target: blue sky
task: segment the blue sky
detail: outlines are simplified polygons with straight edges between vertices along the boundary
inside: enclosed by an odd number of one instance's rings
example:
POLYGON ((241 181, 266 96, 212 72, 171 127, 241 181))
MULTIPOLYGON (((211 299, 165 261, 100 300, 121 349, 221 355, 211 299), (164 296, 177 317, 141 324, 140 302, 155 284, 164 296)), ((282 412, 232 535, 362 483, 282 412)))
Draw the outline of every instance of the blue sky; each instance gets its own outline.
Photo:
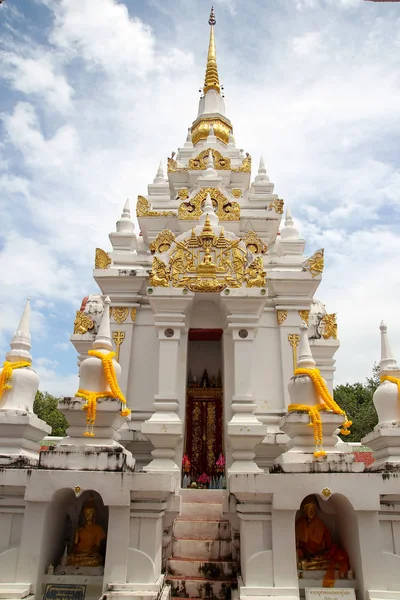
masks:
MULTIPOLYGON (((69 395, 76 386, 76 353, 68 340, 82 297, 97 290, 91 275, 96 245, 109 250, 108 233, 113 230, 127 196, 134 202, 154 177, 159 163, 184 142, 187 128, 195 118, 207 51, 209 6, 202 0, 6 0, 0 7, 0 266, 0 352, 5 353, 27 295, 31 295, 33 307, 32 332, 34 357, 43 390, 69 395)), ((255 166, 262 154, 276 190, 290 208, 310 253, 323 245, 327 254, 324 278, 317 295, 338 318, 341 348, 337 355, 336 382, 364 380, 379 357, 379 322, 386 319, 392 344, 400 360, 399 277, 400 242, 399 229, 400 191, 400 4, 348 0, 215 0, 217 55, 228 115, 233 123, 237 145, 252 154, 255 166)))

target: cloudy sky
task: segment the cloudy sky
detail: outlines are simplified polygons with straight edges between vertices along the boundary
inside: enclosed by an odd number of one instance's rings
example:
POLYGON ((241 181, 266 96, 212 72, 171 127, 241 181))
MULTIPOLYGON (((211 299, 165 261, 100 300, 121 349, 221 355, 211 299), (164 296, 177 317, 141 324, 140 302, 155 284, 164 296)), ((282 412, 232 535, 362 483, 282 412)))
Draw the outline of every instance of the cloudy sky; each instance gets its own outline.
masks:
MULTIPOLYGON (((97 290, 92 275, 95 246, 109 249, 108 236, 121 212, 126 196, 133 201, 154 178, 158 163, 185 141, 187 129, 196 115, 207 50, 209 4, 199 0, 6 0, 0 7, 0 353, 4 356, 27 295, 31 295, 33 308, 32 329, 34 359, 41 378, 41 389, 58 394, 72 394, 76 384, 76 353, 68 340, 82 297, 97 290)), ((337 355, 336 382, 364 380, 379 357, 379 323, 382 318, 388 322, 392 345, 400 360, 400 225, 400 4, 342 0, 215 0, 217 53, 227 108, 239 147, 252 154, 255 166, 263 154, 276 191, 291 208, 310 253, 322 246, 326 249, 326 269, 317 296, 324 301, 329 312, 337 312, 341 347, 337 355)))

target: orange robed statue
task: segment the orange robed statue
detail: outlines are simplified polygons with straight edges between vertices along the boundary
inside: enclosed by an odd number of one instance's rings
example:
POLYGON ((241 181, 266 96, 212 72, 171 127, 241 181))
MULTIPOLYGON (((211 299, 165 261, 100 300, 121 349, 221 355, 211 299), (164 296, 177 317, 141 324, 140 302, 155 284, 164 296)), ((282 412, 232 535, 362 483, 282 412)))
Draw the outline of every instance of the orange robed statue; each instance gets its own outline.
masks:
POLYGON ((102 526, 95 523, 96 509, 92 498, 85 503, 83 508, 84 522, 82 527, 77 528, 75 536, 75 542, 73 550, 68 556, 68 565, 89 567, 100 566, 103 564, 103 557, 100 552, 100 546, 102 541, 106 538, 106 534, 102 526))

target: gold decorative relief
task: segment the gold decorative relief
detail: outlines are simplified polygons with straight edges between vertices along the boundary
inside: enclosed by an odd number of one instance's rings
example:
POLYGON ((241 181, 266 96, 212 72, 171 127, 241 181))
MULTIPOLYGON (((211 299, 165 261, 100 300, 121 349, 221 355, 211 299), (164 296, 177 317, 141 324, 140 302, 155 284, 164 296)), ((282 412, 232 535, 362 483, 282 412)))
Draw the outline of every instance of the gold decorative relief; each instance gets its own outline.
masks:
POLYGON ((171 157, 167 157, 167 169, 168 173, 179 172, 187 172, 187 167, 183 167, 179 166, 177 161, 174 159, 175 153, 176 152, 173 152, 171 157))
POLYGON ((288 334, 288 339, 289 343, 292 348, 293 362, 293 371, 295 371, 297 367, 297 348, 299 344, 300 340, 300 335, 296 334, 288 334))
POLYGON ((308 326, 309 322, 309 315, 310 311, 308 310, 299 310, 298 313, 303 322, 308 326))
POLYGON ((115 358, 118 363, 119 363, 120 353, 120 347, 123 342, 125 338, 125 332, 123 331, 114 331, 112 334, 113 340, 115 344, 116 348, 116 354, 115 358))
POLYGON ((248 251, 249 251, 253 254, 267 253, 267 246, 253 230, 249 230, 246 234, 243 240, 248 251))
POLYGON ((159 217, 172 216, 176 216, 176 212, 172 211, 162 211, 152 210, 150 204, 148 200, 142 196, 138 196, 136 210, 137 217, 159 217))
POLYGON ((131 309, 131 318, 132 322, 136 322, 137 308, 135 307, 131 309))
POLYGON ((245 274, 246 287, 266 287, 266 273, 264 270, 262 257, 258 255, 253 261, 246 269, 245 274))
MULTIPOLYGON (((198 235, 192 230, 191 236, 181 241, 175 240, 175 246, 169 256, 169 266, 156 256, 153 260, 153 267, 151 273, 150 285, 166 287, 171 283, 173 287, 181 288, 185 287, 195 292, 219 292, 228 287, 239 288, 245 280, 245 268, 246 252, 244 248, 240 246, 241 240, 237 239, 232 241, 226 237, 222 227, 219 235, 215 235, 207 214, 202 232, 198 235)), ((254 272, 246 276, 255 285, 259 280, 255 277, 260 277, 259 268, 254 268, 254 272)))
POLYGON ((107 269, 111 263, 111 259, 108 253, 103 250, 100 248, 96 248, 95 255, 95 269, 107 269))
POLYGON ((157 236, 154 241, 150 243, 149 247, 152 254, 157 253, 163 253, 169 250, 171 246, 175 239, 175 236, 170 230, 164 229, 157 236))
POLYGON ((238 198, 242 197, 243 194, 241 189, 237 188, 235 188, 231 190, 232 195, 236 198, 238 198))
POLYGON ((236 167, 232 168, 232 172, 240 172, 251 173, 251 157, 249 153, 246 153, 246 157, 243 159, 242 164, 240 167, 236 167))
POLYGON ((177 195, 180 200, 186 200, 189 196, 189 190, 186 188, 180 188, 178 191, 177 195))
POLYGON ((302 269, 305 271, 309 271, 313 278, 323 273, 324 265, 324 249, 319 249, 309 258, 302 263, 302 269))
POLYGON ((120 324, 124 322, 127 318, 129 313, 129 311, 128 307, 112 307, 110 312, 115 321, 116 322, 120 324))
POLYGON ((195 146, 200 140, 206 140, 209 134, 211 124, 213 127, 214 133, 217 138, 224 143, 227 144, 229 140, 229 136, 232 131, 232 127, 219 118, 202 118, 200 121, 194 124, 191 130, 192 142, 195 146))
POLYGON ((284 210, 284 201, 281 199, 273 199, 268 205, 268 210, 274 210, 278 214, 283 214, 284 210))
POLYGON ((76 317, 74 323, 74 329, 73 333, 82 335, 89 331, 93 330, 95 324, 93 320, 81 311, 76 311, 76 317))
POLYGON ((288 311, 286 310, 282 310, 278 309, 276 315, 277 313, 277 321, 279 326, 281 326, 284 322, 286 319, 288 315, 288 311))
POLYGON ((217 188, 210 188, 203 188, 192 198, 185 202, 181 203, 178 210, 178 218, 182 220, 196 220, 201 216, 204 202, 209 192, 215 211, 220 221, 236 221, 240 219, 240 207, 237 202, 231 201, 217 188))
POLYGON ((218 170, 231 170, 231 163, 230 159, 223 156, 218 150, 207 148, 199 153, 196 157, 189 160, 188 170, 205 170, 207 166, 208 158, 211 149, 214 161, 214 168, 218 170))
POLYGON ((337 339, 337 317, 335 312, 331 314, 327 314, 322 317, 320 324, 322 327, 322 337, 325 339, 331 339, 329 338, 337 339))

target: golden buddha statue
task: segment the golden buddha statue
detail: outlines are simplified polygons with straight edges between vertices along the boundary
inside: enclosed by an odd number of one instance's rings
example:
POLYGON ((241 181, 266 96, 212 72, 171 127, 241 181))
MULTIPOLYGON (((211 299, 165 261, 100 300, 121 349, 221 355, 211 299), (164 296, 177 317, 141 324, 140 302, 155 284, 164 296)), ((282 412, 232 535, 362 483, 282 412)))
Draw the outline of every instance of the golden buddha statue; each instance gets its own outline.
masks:
POLYGON ((349 570, 349 562, 347 552, 333 543, 329 529, 317 515, 318 502, 315 496, 306 496, 301 505, 302 516, 297 520, 295 528, 298 569, 303 570, 327 570, 323 582, 324 587, 330 587, 334 584, 335 574, 335 568, 339 573, 339 578, 346 578, 349 570))
POLYGON ((74 546, 72 552, 68 555, 67 564, 72 566, 95 567, 103 565, 103 557, 100 551, 100 546, 102 542, 107 536, 102 526, 95 523, 96 511, 93 499, 89 499, 85 504, 82 511, 84 518, 84 522, 83 526, 77 528, 75 535, 74 546))

